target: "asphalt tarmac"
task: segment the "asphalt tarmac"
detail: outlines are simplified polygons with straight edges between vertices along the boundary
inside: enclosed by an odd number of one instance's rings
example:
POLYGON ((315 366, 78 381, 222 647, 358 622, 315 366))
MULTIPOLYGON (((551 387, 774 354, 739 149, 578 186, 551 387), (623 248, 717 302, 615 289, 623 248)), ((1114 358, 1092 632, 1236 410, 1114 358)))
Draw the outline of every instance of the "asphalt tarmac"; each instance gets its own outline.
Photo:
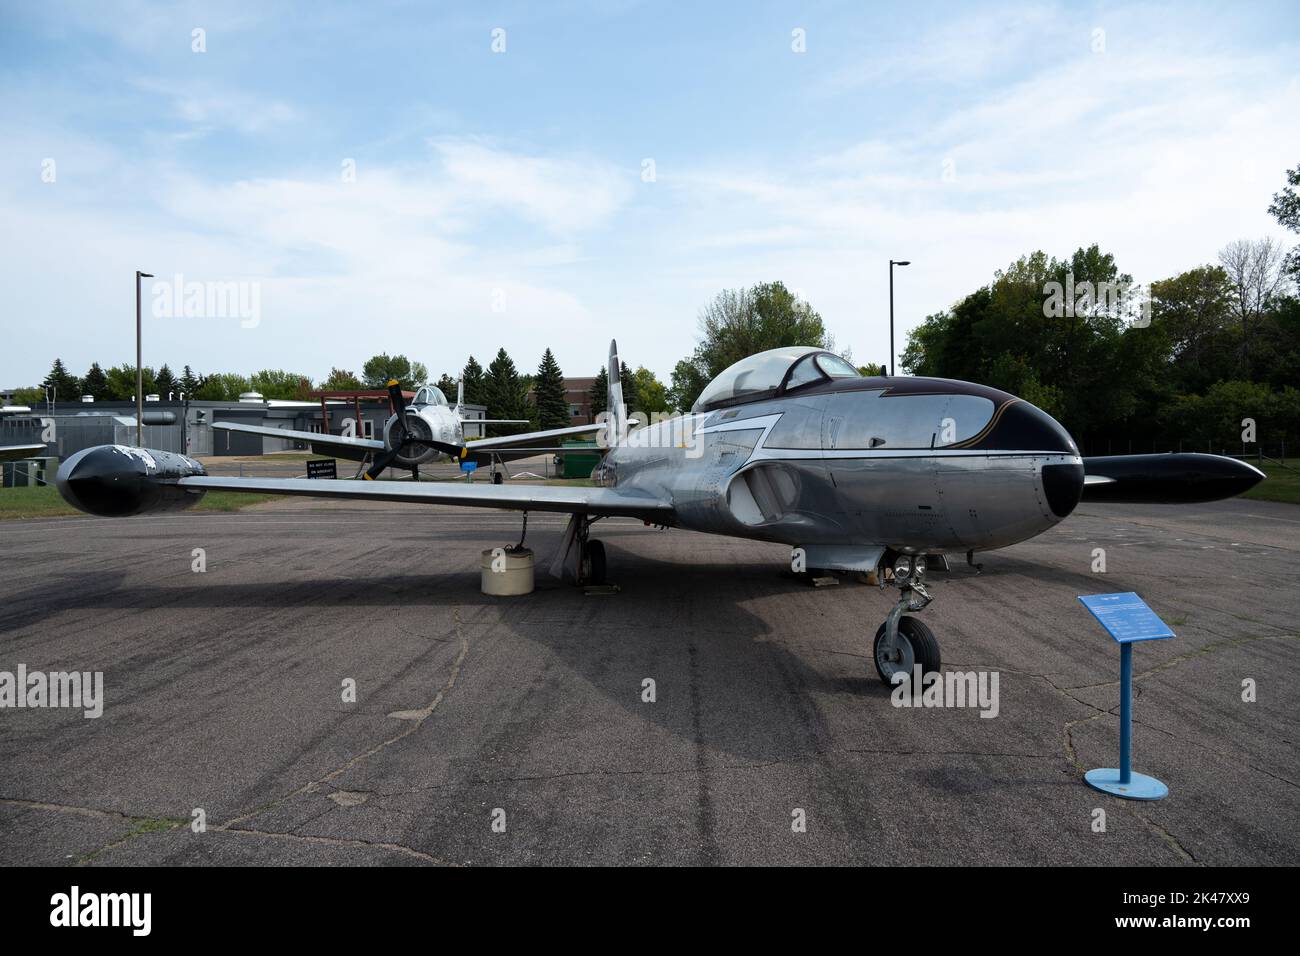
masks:
POLYGON ((0 671, 103 671, 103 715, 94 720, 73 709, 0 709, 0 864, 1151 864, 1160 865, 1295 864, 1300 843, 1300 588, 1300 508, 1247 500, 1177 507, 1083 506, 1062 525, 1030 542, 982 556, 978 575, 957 557, 950 572, 932 575, 934 603, 921 614, 942 642, 945 670, 998 673, 998 716, 981 718, 979 708, 895 708, 871 661, 871 640, 893 594, 852 580, 814 588, 788 575, 789 549, 611 520, 597 525, 619 593, 590 594, 547 577, 541 568, 564 528, 562 516, 532 516, 527 539, 539 554, 538 590, 528 597, 490 598, 479 593, 480 551, 518 539, 518 517, 498 512, 380 504, 335 506, 299 498, 232 513, 29 520, 0 523, 0 671), (1179 635, 1135 648, 1134 768, 1165 781, 1171 794, 1158 804, 1120 801, 1084 786, 1083 770, 1117 764, 1118 648, 1075 599, 1083 593, 1137 590, 1179 635), (1106 573, 1093 573, 1094 548, 1105 549, 1106 573), (192 570, 194 548, 205 549, 206 572, 192 570))

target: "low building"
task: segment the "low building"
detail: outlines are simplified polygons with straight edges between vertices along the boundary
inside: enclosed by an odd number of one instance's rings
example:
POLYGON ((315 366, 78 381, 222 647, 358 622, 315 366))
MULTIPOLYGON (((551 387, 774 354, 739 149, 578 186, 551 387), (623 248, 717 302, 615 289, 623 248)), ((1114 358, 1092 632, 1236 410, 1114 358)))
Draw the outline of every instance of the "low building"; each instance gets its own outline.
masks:
MULTIPOLYGON (((48 443, 49 455, 63 459, 87 447, 105 444, 139 445, 156 450, 184 453, 194 457, 221 456, 252 456, 307 449, 307 443, 211 428, 214 422, 233 422, 312 433, 344 434, 346 428, 359 437, 382 439, 384 427, 392 413, 386 393, 381 399, 355 397, 351 400, 299 401, 265 400, 259 397, 233 401, 146 401, 143 410, 143 434, 137 443, 136 403, 129 401, 59 402, 18 419, 15 415, 0 419, 1 443, 20 444, 19 435, 26 436, 42 422, 53 421, 53 440, 48 443)), ((487 417, 485 406, 467 405, 462 410, 467 419, 487 417)), ((467 437, 477 437, 483 426, 466 425, 467 437)))

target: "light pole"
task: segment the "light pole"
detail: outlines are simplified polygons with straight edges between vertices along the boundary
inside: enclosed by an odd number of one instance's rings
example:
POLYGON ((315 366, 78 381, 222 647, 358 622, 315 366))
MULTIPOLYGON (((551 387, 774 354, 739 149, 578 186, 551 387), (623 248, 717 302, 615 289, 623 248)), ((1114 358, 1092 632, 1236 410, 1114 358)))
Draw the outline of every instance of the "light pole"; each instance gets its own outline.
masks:
POLYGON ((137 447, 143 447, 142 433, 143 405, 142 348, 141 299, 141 289, 140 280, 146 277, 151 278, 155 276, 137 270, 135 274, 136 290, 136 327, 137 361, 137 436, 137 447))
POLYGON ((896 261, 891 259, 889 262, 889 285, 890 307, 890 342, 891 346, 890 359, 890 368, 889 375, 894 376, 895 350, 894 325, 893 269, 895 265, 903 267, 910 265, 910 261, 896 261))

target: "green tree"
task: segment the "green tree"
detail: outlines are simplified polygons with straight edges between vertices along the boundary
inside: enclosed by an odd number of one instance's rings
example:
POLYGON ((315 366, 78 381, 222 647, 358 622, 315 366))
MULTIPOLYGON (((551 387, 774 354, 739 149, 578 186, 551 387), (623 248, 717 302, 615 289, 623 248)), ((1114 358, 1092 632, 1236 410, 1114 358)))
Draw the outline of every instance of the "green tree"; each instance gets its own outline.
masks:
POLYGON ((90 395, 96 401, 103 401, 109 397, 108 381, 104 371, 97 362, 93 362, 90 368, 82 380, 82 394, 90 395))
POLYGON ((237 401, 241 393, 254 390, 249 379, 235 373, 215 373, 204 377, 194 397, 198 401, 237 401))
POLYGON ((312 389, 311 379, 298 373, 269 369, 256 372, 250 377, 251 390, 259 392, 265 399, 288 400, 307 400, 312 389))
POLYGON ((417 387, 426 383, 428 378, 427 368, 421 363, 411 361, 401 354, 390 356, 385 352, 368 359, 363 367, 362 376, 367 388, 385 388, 390 379, 396 379, 406 388, 417 387))
MULTIPOLYGON (((1268 211, 1282 225, 1293 232, 1300 232, 1300 191, 1300 164, 1293 169, 1286 171, 1288 185, 1281 191, 1273 196, 1268 211)), ((1286 269, 1293 282, 1300 283, 1300 245, 1294 247, 1287 258, 1286 269)))
POLYGON ((443 372, 436 384, 439 389, 447 399, 450 404, 454 405, 457 397, 457 381, 448 374, 443 372))
MULTIPOLYGON (((527 419, 527 411, 524 388, 514 363, 502 347, 489 366, 483 382, 483 391, 488 417, 500 419, 527 419)), ((514 425, 497 425, 488 427, 489 436, 514 434, 525 430, 526 426, 514 425)))
POLYGON ((640 365, 634 374, 640 411, 644 412, 647 416, 670 411, 673 407, 668 398, 668 391, 664 384, 658 380, 654 373, 640 365))
POLYGON ((1300 164, 1285 173, 1288 185, 1272 197, 1268 212, 1276 218, 1279 223, 1292 231, 1300 232, 1300 195, 1297 191, 1300 187, 1300 164))
POLYGON ((536 410, 536 422, 540 429, 562 428, 571 423, 571 418, 565 392, 563 373, 551 350, 547 347, 541 360, 534 381, 534 406, 536 410))
POLYGON ((995 273, 993 282, 963 298, 948 311, 932 315, 910 333, 902 367, 913 373, 975 381, 1021 395, 1055 415, 1077 438, 1131 418, 1139 408, 1146 381, 1162 377, 1157 364, 1159 336, 1145 328, 1131 330, 1140 336, 1127 341, 1124 332, 1130 304, 1136 297, 1131 278, 1117 269, 1113 258, 1094 245, 1080 250, 1060 261, 1038 251, 995 273))
POLYGON ((464 385, 465 404, 483 405, 486 401, 484 370, 471 354, 461 373, 464 385))
POLYGON ((1232 289, 1226 271, 1218 265, 1204 265, 1151 284, 1152 329, 1167 339, 1173 373, 1181 390, 1198 393, 1216 381, 1232 377, 1239 345, 1240 331, 1233 322, 1231 300, 1232 289))
POLYGON ((332 367, 328 376, 321 384, 320 391, 356 391, 364 389, 363 383, 354 373, 350 371, 332 367))
POLYGON ((186 398, 192 398, 201 384, 201 380, 193 371, 191 367, 187 364, 183 369, 182 375, 178 383, 181 391, 186 398))
POLYGON ((619 381, 622 389, 623 401, 628 414, 642 410, 642 403, 638 388, 638 383, 636 378, 625 363, 620 361, 619 381))
POLYGON ((163 400, 167 400, 170 393, 174 393, 177 389, 175 377, 167 364, 163 364, 156 374, 156 388, 158 393, 163 400))
POLYGON ((683 359, 676 364, 671 375, 668 396, 669 402, 674 409, 685 412, 689 411, 695 400, 707 385, 709 380, 701 369, 690 359, 683 359))
POLYGON ((602 366, 588 392, 588 396, 593 417, 608 410, 608 389, 609 381, 606 367, 602 366))
MULTIPOLYGON (((136 397, 136 367, 130 364, 124 363, 106 370, 109 398, 118 401, 134 401, 136 397)), ((156 393, 156 381, 153 369, 145 366, 142 370, 144 395, 156 393)))
POLYGON ((68 372, 61 359, 56 358, 49 372, 42 383, 44 387, 50 389, 53 397, 59 401, 74 401, 78 399, 81 393, 81 384, 77 377, 68 372))
POLYGON ((673 375, 672 400, 682 408, 689 408, 709 381, 725 368, 750 355, 782 346, 807 345, 829 349, 833 349, 833 338, 826 330, 821 316, 806 302, 798 298, 780 282, 769 282, 738 290, 725 290, 703 309, 700 318, 701 340, 691 357, 683 360, 690 368, 685 370, 680 362, 673 375))

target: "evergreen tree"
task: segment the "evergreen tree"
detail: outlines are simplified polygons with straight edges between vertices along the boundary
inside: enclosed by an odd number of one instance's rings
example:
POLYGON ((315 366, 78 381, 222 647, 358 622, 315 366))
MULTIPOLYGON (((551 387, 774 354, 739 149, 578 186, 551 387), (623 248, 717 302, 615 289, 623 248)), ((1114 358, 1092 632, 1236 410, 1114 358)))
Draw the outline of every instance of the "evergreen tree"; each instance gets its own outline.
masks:
POLYGON ((629 369, 625 363, 620 362, 620 370, 619 377, 626 413, 629 417, 633 412, 644 412, 643 403, 640 396, 637 378, 629 369))
POLYGON ((471 355, 462 371, 462 376, 464 383, 465 403, 470 404, 485 404, 484 381, 484 371, 475 358, 471 355))
POLYGON ((80 382, 77 377, 68 372, 61 359, 56 358, 50 372, 43 381, 43 386, 51 390, 51 397, 63 401, 76 401, 80 394, 80 382))
POLYGON ((537 422, 540 429, 547 429, 564 427, 570 423, 569 409, 565 394, 563 374, 551 350, 547 348, 544 353, 535 378, 534 395, 537 422))
POLYGON ((188 398, 192 398, 202 384, 201 378, 195 374, 189 365, 184 365, 183 372, 179 383, 180 391, 188 398))
MULTIPOLYGON (((483 390, 488 417, 503 419, 526 419, 526 406, 523 388, 515 366, 505 350, 501 348, 490 365, 483 380, 483 390)), ((489 426, 489 436, 514 434, 523 430, 526 426, 513 425, 489 426)))
POLYGON ((161 399, 168 400, 169 394, 177 391, 177 386, 175 378, 168 365, 164 363, 159 370, 156 376, 156 386, 161 399))
POLYGON ((436 385, 446 398, 449 404, 455 406, 457 395, 457 381, 447 373, 443 373, 438 380, 436 385))
POLYGON ((608 406, 608 376, 606 367, 602 365, 596 378, 588 393, 593 419, 601 413, 606 411, 608 406))
MULTIPOLYGON (((630 415, 633 411, 646 411, 642 406, 637 375, 632 372, 625 363, 620 361, 619 381, 622 389, 625 412, 630 415)), ((593 384, 588 391, 593 417, 608 410, 608 399, 609 381, 606 367, 602 366, 593 384)))
POLYGON ((109 394, 107 377, 98 363, 94 362, 82 380, 82 394, 91 396, 97 401, 102 401, 108 398, 109 394))

